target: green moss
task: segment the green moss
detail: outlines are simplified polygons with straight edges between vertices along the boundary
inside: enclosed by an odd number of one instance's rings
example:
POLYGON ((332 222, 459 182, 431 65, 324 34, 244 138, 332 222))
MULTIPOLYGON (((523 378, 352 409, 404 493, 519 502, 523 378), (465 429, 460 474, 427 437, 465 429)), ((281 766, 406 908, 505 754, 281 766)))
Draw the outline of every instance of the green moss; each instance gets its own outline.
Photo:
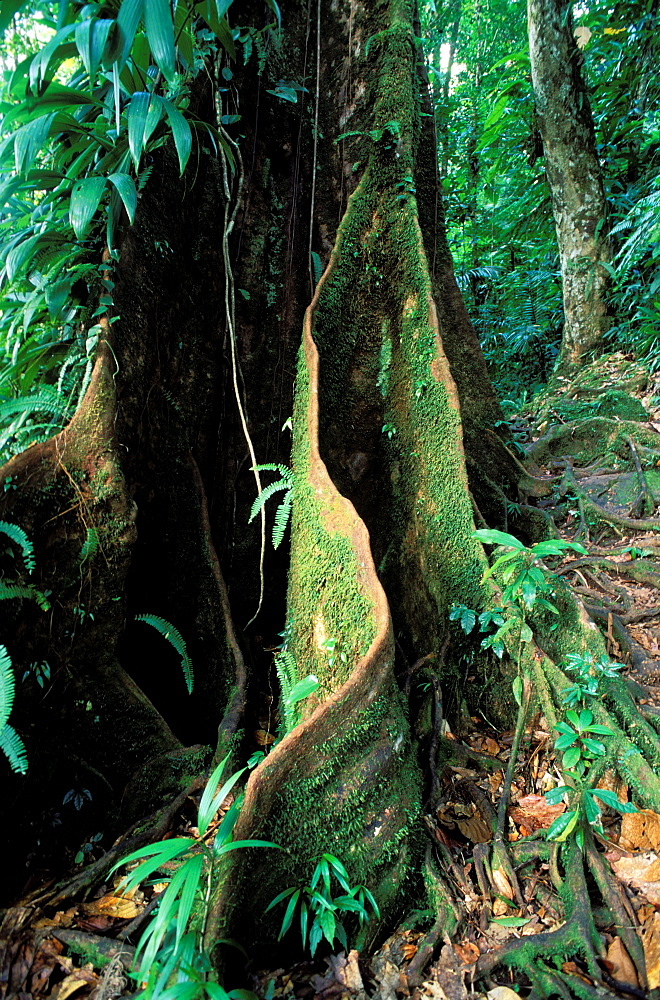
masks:
POLYGON ((565 421, 573 421, 586 419, 596 416, 646 422, 648 418, 648 414, 640 401, 621 389, 609 389, 592 395, 592 398, 561 398, 553 400, 545 407, 541 409, 539 416, 556 414, 565 421))

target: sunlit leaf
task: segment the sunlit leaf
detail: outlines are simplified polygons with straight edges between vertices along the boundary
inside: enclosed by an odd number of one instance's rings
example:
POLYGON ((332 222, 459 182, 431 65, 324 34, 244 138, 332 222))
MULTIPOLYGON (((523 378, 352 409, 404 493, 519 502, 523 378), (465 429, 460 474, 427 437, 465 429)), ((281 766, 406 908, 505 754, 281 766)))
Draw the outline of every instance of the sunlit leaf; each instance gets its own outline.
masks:
POLYGON ((76 181, 71 194, 70 219, 75 234, 78 239, 83 237, 97 210, 105 189, 106 181, 104 177, 90 176, 76 181))
POLYGON ((175 70, 175 58, 174 29, 171 9, 169 0, 147 0, 144 9, 144 17, 146 33, 154 60, 168 82, 173 78, 175 70))

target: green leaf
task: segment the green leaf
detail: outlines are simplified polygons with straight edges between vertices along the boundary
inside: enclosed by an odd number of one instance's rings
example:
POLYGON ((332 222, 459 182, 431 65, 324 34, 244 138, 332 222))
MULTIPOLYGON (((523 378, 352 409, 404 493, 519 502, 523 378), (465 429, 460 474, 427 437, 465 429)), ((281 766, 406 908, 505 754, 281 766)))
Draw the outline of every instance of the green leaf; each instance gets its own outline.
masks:
POLYGON ((139 164, 145 145, 145 128, 150 102, 150 93, 143 91, 135 91, 132 96, 127 112, 128 132, 130 153, 137 173, 139 169, 139 164))
POLYGON ((583 793, 582 799, 587 820, 591 824, 597 822, 601 816, 601 812, 599 807, 592 796, 590 795, 588 790, 583 793))
POLYGON ((294 886, 289 888, 281 892, 269 903, 264 912, 267 912, 276 906, 280 902, 291 895, 296 891, 294 886))
POLYGON ((247 768, 243 768, 232 774, 224 783, 219 791, 215 791, 218 782, 212 779, 224 766, 226 759, 219 765, 205 789, 198 811, 198 828, 201 836, 204 836, 215 814, 226 797, 236 784, 247 768))
POLYGON ((621 802, 613 791, 605 789, 594 789, 587 790, 590 795, 598 798, 602 801, 610 808, 622 813, 632 813, 638 811, 633 803, 625 802, 621 802))
POLYGON ((521 628, 520 636, 521 642, 526 643, 531 642, 533 638, 533 634, 531 628, 524 622, 521 628))
POLYGON ((74 184, 71 195, 70 212, 70 219, 75 235, 79 240, 83 237, 97 210, 105 189, 106 179, 101 176, 93 176, 77 180, 74 184))
POLYGON ((175 71, 175 52, 173 20, 169 0, 146 0, 144 11, 145 30, 154 60, 168 82, 173 79, 175 71))
POLYGON ((525 547, 523 543, 513 536, 507 533, 494 529, 478 529, 472 533, 472 537, 477 539, 483 543, 494 545, 498 544, 508 546, 514 548, 519 551, 523 551, 525 547))
POLYGON ((78 23, 75 28, 75 40, 77 48, 90 80, 90 85, 94 83, 97 71, 102 59, 109 33, 115 22, 105 18, 93 18, 78 23))
MULTIPOLYGON (((586 708, 580 711, 579 722, 577 728, 581 731, 585 731, 590 728, 594 717, 592 712, 586 708)), ((567 712, 567 717, 572 721, 571 712, 567 712)), ((572 715, 575 715, 574 711, 572 715)))
POLYGON ((201 15, 220 42, 231 60, 236 60, 236 51, 231 30, 226 17, 218 17, 215 0, 206 0, 206 4, 201 7, 200 11, 201 15))
POLYGON ((512 686, 512 692, 517 705, 520 707, 522 706, 522 700, 523 684, 521 676, 517 676, 514 680, 512 686))
POLYGON ((128 173, 113 173, 108 176, 108 180, 114 185, 121 198, 127 213, 131 225, 134 220, 137 201, 137 193, 134 180, 128 173))
POLYGON ((570 747, 564 752, 562 760, 563 766, 566 770, 570 770, 577 764, 581 757, 581 748, 577 746, 575 747, 570 747))
POLYGON ((162 103, 169 121, 173 136, 179 160, 180 174, 183 174, 190 155, 192 144, 192 135, 189 123, 178 109, 168 100, 161 98, 162 103))
POLYGON ((493 918, 491 922, 504 927, 522 927, 529 923, 531 918, 517 917, 499 917, 493 918))
POLYGON ((296 906, 301 894, 301 890, 297 888, 294 892, 286 908, 278 938, 279 941, 285 935, 291 926, 296 906))
POLYGON ((21 174, 27 173, 32 167, 36 157, 44 146, 56 113, 54 111, 38 117, 20 127, 13 136, 16 173, 21 174))
POLYGON ((578 810, 571 810, 559 816, 553 822, 546 832, 546 837, 548 840, 565 841, 575 827, 579 818, 579 814, 578 810))
POLYGON ((565 785, 561 785, 547 791, 544 797, 549 804, 557 804, 562 801, 565 794, 571 791, 570 787, 565 785))
POLYGON ((591 724, 584 730, 586 731, 600 735, 609 736, 615 735, 615 731, 605 725, 597 724, 591 724))
POLYGON ((203 870, 204 858, 202 854, 198 854, 183 864, 180 870, 184 870, 184 879, 177 918, 177 946, 185 932, 200 883, 203 870))
POLYGON ((117 23, 120 30, 123 43, 120 57, 118 60, 118 69, 121 70, 125 64, 133 44, 140 18, 142 14, 144 0, 123 0, 117 18, 117 23))
POLYGON ((589 751, 591 755, 598 756, 604 756, 606 753, 606 748, 604 744, 599 741, 593 740, 589 738, 582 738, 581 742, 585 748, 589 751))
POLYGON ((4 645, 0 645, 0 732, 7 722, 12 708, 15 694, 15 681, 12 666, 12 662, 8 652, 4 645))
POLYGON ((319 684, 318 678, 311 674, 296 683, 291 690, 286 700, 290 706, 308 697, 319 689, 319 684))

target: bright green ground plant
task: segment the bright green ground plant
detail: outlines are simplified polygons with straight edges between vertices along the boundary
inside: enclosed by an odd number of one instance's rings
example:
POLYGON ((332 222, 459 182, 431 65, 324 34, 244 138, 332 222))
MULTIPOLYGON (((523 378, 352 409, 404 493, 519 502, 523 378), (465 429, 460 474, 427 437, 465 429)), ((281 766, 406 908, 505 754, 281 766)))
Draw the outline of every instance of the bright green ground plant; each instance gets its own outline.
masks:
POLYGON ((483 577, 484 581, 495 574, 504 585, 501 597, 502 605, 479 613, 463 605, 454 605, 450 612, 450 620, 459 622, 464 632, 470 634, 478 621, 481 632, 488 632, 496 625, 496 632, 485 636, 481 644, 482 648, 492 648, 494 653, 501 658, 505 649, 504 637, 513 630, 519 630, 520 643, 532 642, 533 634, 526 620, 527 614, 533 610, 546 610, 558 616, 558 609, 551 600, 555 593, 551 574, 538 564, 541 560, 562 555, 567 549, 587 555, 583 546, 578 543, 555 539, 540 542, 528 547, 512 535, 498 530, 480 529, 473 533, 473 537, 485 544, 505 546, 511 550, 497 557, 483 577))
MULTIPOLYGON (((28 763, 25 747, 21 738, 8 721, 15 697, 15 681, 11 658, 8 651, 4 645, 0 645, 0 749, 6 757, 13 771, 22 774, 27 773, 28 763)), ((50 607, 47 596, 32 585, 21 580, 0 578, 0 600, 11 599, 32 599, 45 611, 50 607)), ((19 525, 0 520, 0 533, 20 549, 24 570, 29 575, 35 570, 35 559, 33 545, 24 531, 19 525)), ((14 549, 8 548, 6 552, 15 558, 14 549)))
POLYGON ((136 953, 136 965, 132 975, 143 988, 142 996, 147 1000, 196 1000, 207 996, 211 1000, 256 1000, 253 994, 244 990, 225 991, 214 979, 213 966, 203 943, 206 922, 218 862, 228 852, 249 847, 278 848, 277 844, 260 840, 233 840, 233 831, 242 803, 242 794, 238 795, 222 819, 212 842, 207 841, 209 828, 218 810, 248 768, 243 768, 233 774, 218 788, 230 755, 224 758, 211 775, 200 801, 197 819, 198 837, 175 838, 146 846, 128 855, 112 871, 136 861, 140 862, 121 882, 118 891, 130 891, 174 861, 178 865, 161 897, 154 917, 140 939, 136 953), (190 920, 194 910, 202 916, 190 927, 190 920))
POLYGON ((363 885, 351 887, 348 874, 342 862, 331 854, 324 853, 315 867, 309 886, 291 887, 278 894, 270 903, 266 912, 288 899, 278 939, 279 941, 292 927, 297 910, 299 915, 300 930, 303 947, 308 947, 312 957, 324 938, 332 949, 338 941, 345 950, 349 948, 347 932, 342 920, 355 916, 360 927, 369 920, 369 908, 376 919, 381 915, 373 894, 363 885), (337 881, 342 891, 336 896, 332 885, 333 879, 337 881))

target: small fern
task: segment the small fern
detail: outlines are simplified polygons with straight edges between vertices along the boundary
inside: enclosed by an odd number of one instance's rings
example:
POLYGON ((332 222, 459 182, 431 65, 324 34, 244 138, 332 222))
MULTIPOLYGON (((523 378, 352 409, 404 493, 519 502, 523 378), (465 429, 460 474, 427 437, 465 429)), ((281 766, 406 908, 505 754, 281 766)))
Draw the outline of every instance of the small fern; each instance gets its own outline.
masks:
POLYGON ((192 663, 187 651, 186 643, 177 629, 167 620, 152 614, 144 613, 135 616, 135 620, 144 622, 152 626, 166 639, 179 655, 181 659, 181 664, 188 693, 192 693, 194 681, 192 663))
POLYGON ((297 704, 308 697, 318 689, 319 681, 314 675, 310 675, 298 681, 298 673, 295 658, 289 650, 282 649, 275 654, 274 662, 280 686, 282 717, 280 729, 282 736, 290 732, 299 723, 299 716, 297 704))
POLYGON ((92 558, 99 544, 99 539, 98 530, 93 527, 86 530, 86 537, 81 549, 79 560, 81 564, 92 558))
POLYGON ((23 560, 27 572, 32 573, 35 567, 34 548, 23 529, 17 525, 9 522, 0 521, 0 531, 6 535, 19 546, 22 552, 23 560))
POLYGON ((47 596, 32 585, 25 585, 14 583, 6 583, 0 579, 0 600, 7 599, 27 599, 34 600, 42 610, 49 610, 50 606, 47 596))
POLYGON ((7 723, 13 705, 15 689, 15 682, 11 659, 5 646, 0 645, 0 749, 6 756, 13 771, 18 773, 25 774, 27 770, 27 757, 23 742, 12 726, 7 723))
POLYGON ((248 523, 253 520, 270 497, 276 493, 284 491, 285 495, 277 509, 272 532, 272 540, 274 548, 278 547, 282 541, 289 521, 292 505, 292 492, 294 484, 294 474, 291 469, 278 463, 265 463, 254 467, 255 471, 263 472, 270 471, 279 473, 280 479, 271 483, 262 490, 252 505, 248 523))
POLYGON ((313 251, 312 250, 311 255, 314 279, 314 284, 317 286, 323 273, 323 265, 320 256, 317 252, 313 251))

